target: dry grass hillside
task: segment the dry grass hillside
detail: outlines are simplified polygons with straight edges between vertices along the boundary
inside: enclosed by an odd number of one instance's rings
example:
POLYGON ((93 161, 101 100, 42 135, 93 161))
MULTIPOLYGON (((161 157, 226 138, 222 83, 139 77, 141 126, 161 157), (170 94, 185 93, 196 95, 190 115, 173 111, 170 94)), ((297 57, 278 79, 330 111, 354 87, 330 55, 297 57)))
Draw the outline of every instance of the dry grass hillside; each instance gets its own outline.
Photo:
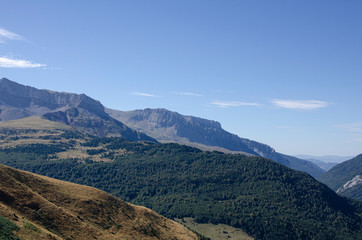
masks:
POLYGON ((49 146, 62 146, 63 150, 48 154, 48 160, 53 159, 67 159, 71 158, 80 161, 88 160, 98 162, 98 161, 107 162, 112 161, 114 155, 124 154, 122 151, 113 151, 111 152, 103 151, 101 146, 97 148, 82 146, 90 137, 81 133, 69 126, 61 123, 50 121, 39 116, 34 116, 32 117, 4 122, 0 122, 0 149, 5 149, 20 146, 31 146, 35 144, 45 144, 49 146), (90 151, 96 152, 91 154, 87 154, 90 151))
POLYGON ((123 201, 109 194, 94 188, 83 186, 46 177, 0 165, 0 214, 18 225, 19 229, 14 233, 23 239, 75 239, 79 240, 100 239, 184 239, 197 239, 196 235, 181 225, 164 217, 159 215, 147 208, 133 205, 123 201))

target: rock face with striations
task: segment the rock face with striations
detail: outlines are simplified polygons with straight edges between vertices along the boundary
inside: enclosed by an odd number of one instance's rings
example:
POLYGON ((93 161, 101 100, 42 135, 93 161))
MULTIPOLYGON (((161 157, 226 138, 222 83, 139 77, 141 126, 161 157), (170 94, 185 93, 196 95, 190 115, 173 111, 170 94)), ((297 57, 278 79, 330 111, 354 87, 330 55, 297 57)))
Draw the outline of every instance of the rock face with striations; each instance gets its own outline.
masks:
POLYGON ((346 183, 336 191, 337 193, 341 194, 347 190, 362 184, 362 175, 358 175, 356 176, 351 180, 346 183))
POLYGON ((210 146, 217 146, 231 151, 242 152, 271 159, 288 167, 308 173, 315 177, 325 172, 314 164, 310 162, 290 156, 279 153, 268 145, 237 136, 224 130, 219 122, 214 121, 191 116, 186 116, 164 109, 149 109, 130 111, 122 111, 106 109, 106 112, 116 119, 123 122, 128 126, 143 132, 159 141, 170 141, 182 143, 195 143, 210 146))
POLYGON ((105 111, 104 107, 100 102, 89 97, 84 94, 77 94, 57 92, 46 90, 40 90, 33 87, 22 85, 4 78, 0 80, 0 121, 6 121, 41 115, 49 120, 61 122, 71 126, 76 129, 82 132, 101 137, 117 136, 121 136, 133 141, 142 140, 155 141, 153 138, 129 128, 124 124, 110 117, 105 111))
MULTIPOLYGON (((2 106, 10 109, 13 108, 23 112, 25 117, 36 115, 41 115, 50 111, 72 107, 79 107, 102 116, 106 115, 103 105, 99 102, 83 94, 62 93, 45 90, 40 90, 33 87, 22 85, 4 78, 0 80, 0 103, 2 106)), ((10 115, 8 116, 2 116, 8 120, 13 120, 17 118, 10 115)))

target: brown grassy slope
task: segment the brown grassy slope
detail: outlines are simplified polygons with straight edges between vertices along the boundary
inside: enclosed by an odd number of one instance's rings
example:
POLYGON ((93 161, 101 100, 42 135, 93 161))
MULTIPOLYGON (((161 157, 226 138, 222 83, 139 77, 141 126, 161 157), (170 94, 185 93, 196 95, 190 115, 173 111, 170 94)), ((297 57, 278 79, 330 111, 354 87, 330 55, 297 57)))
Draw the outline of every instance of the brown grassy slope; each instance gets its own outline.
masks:
POLYGON ((116 239, 197 239, 196 235, 177 223, 163 217, 144 207, 136 206, 125 202, 109 194, 94 188, 61 181, 0 165, 0 214, 11 219, 21 227, 19 234, 23 239, 75 239, 79 240, 86 239, 105 239, 109 240, 116 239), (33 229, 33 234, 23 234, 33 229))
MULTIPOLYGON (((104 157, 102 152, 90 155, 86 151, 91 150, 102 149, 102 146, 96 147, 85 147, 81 145, 91 138, 88 136, 81 133, 69 126, 64 124, 47 120, 39 116, 34 116, 32 117, 4 122, 0 122, 0 148, 10 148, 20 146, 25 146, 33 144, 57 145, 58 146, 67 145, 72 147, 63 150, 64 151, 48 155, 48 159, 76 159, 79 161, 83 161, 86 159, 97 162, 101 161, 105 162, 109 162, 114 159, 111 157, 104 157), (62 137, 62 135, 68 132, 71 132, 82 137, 78 138, 70 138, 62 137)), ((111 150, 115 155, 119 155, 123 154, 123 150, 111 150)), ((109 150, 105 153, 109 154, 109 150)))
POLYGON ((35 116, 31 117, 20 119, 9 121, 0 122, 0 127, 4 128, 9 127, 17 129, 19 128, 22 129, 34 129, 49 130, 60 129, 65 130, 69 130, 73 129, 72 127, 61 123, 50 121, 45 119, 40 116, 35 116))

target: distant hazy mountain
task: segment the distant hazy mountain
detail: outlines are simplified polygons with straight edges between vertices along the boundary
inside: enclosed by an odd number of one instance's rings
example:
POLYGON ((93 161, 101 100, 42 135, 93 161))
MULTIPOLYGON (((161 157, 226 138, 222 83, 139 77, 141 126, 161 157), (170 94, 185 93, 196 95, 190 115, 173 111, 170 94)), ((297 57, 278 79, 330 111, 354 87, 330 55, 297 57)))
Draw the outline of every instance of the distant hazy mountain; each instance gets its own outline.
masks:
POLYGON ((146 140, 153 141, 155 140, 144 134, 131 129, 122 123, 109 116, 104 110, 103 104, 83 94, 62 93, 46 90, 41 90, 31 87, 22 85, 4 78, 0 80, 0 121, 5 121, 25 118, 31 116, 37 116, 42 115, 47 119, 64 123, 73 127, 83 132, 98 136, 121 136, 131 140, 146 140))
POLYGON ((316 177, 325 172, 315 164, 305 160, 279 153, 269 146, 264 144, 237 136, 224 130, 219 122, 214 121, 191 116, 186 116, 164 109, 149 109, 130 111, 122 111, 107 109, 105 110, 114 118, 139 131, 143 132, 159 141, 174 142, 185 143, 189 145, 193 143, 224 148, 230 151, 238 151, 268 158, 294 169, 306 172, 316 177))
POLYGON ((362 201, 362 183, 361 179, 362 171, 362 154, 352 159, 339 164, 334 167, 327 172, 318 177, 318 180, 327 185, 334 190, 343 195, 349 197, 357 199, 362 201))
POLYGON ((337 162, 325 162, 317 159, 305 157, 302 156, 308 156, 306 155, 297 155, 294 157, 298 157, 298 158, 306 160, 314 163, 322 169, 326 171, 330 170, 330 169, 338 164, 337 162))
POLYGON ((321 161, 327 163, 337 163, 337 164, 347 160, 349 160, 355 156, 343 156, 329 155, 317 156, 313 155, 300 154, 294 156, 301 159, 309 160, 310 159, 321 161))
POLYGON ((165 239, 194 240, 198 239, 196 235, 185 227, 158 214, 144 207, 133 205, 98 189, 58 180, 11 168, 0 164, 0 239, 21 240, 13 235, 15 234, 25 240, 75 239, 79 240, 100 239, 105 240, 128 239, 165 239), (15 231, 6 231, 5 224, 12 227, 15 231))

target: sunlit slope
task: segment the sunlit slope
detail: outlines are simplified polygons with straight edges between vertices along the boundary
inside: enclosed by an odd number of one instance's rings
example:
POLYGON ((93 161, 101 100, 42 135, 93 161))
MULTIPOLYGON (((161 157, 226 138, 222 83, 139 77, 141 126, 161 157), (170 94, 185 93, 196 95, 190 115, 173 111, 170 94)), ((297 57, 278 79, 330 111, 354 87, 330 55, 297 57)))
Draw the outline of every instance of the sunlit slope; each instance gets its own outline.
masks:
POLYGON ((23 239, 103 239, 197 239, 195 235, 184 227, 157 214, 149 209, 127 203, 109 194, 94 188, 84 186, 58 180, 18 170, 0 165, 0 214, 17 224, 20 229, 14 232, 23 239))

